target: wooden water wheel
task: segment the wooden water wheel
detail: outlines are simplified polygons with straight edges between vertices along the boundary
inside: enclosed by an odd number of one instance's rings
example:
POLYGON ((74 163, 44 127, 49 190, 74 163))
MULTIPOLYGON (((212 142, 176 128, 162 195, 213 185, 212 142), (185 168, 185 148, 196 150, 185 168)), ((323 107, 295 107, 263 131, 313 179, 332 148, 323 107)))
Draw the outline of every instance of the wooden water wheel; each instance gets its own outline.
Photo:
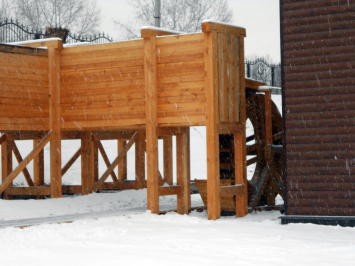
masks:
MULTIPOLYGON (((271 206, 275 206, 275 199, 278 194, 283 198, 283 176, 282 171, 283 167, 282 140, 282 117, 276 105, 272 101, 272 126, 273 142, 272 151, 273 167, 268 167, 265 155, 266 137, 265 114, 265 95, 253 93, 246 96, 246 104, 247 130, 247 153, 248 157, 247 166, 255 164, 255 170, 252 178, 248 180, 248 197, 249 209, 252 210, 258 206, 262 206, 266 205, 271 206), (278 172, 273 174, 270 179, 270 171, 278 172)), ((220 174, 222 183, 229 182, 234 185, 234 164, 233 135, 220 135, 220 174)), ((229 211, 233 210, 234 199, 221 199, 221 209, 225 211, 229 211)))

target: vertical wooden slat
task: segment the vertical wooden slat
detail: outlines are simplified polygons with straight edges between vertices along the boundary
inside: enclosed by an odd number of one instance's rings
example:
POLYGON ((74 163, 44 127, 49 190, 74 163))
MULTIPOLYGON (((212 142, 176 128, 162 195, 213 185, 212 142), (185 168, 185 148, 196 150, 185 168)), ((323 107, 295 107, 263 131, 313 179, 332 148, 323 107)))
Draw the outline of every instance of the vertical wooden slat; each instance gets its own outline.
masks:
POLYGON ((182 134, 176 136, 176 145, 177 167, 177 185, 181 186, 177 194, 177 212, 180 214, 187 214, 190 208, 189 205, 190 189, 189 191, 190 185, 189 175, 188 172, 189 168, 188 164, 189 155, 187 154, 189 150, 188 147, 188 136, 187 130, 182 134))
MULTIPOLYGON (((121 161, 118 165, 118 181, 121 182, 122 182, 127 179, 127 155, 125 154, 121 161)), ((125 146, 127 142, 123 140, 119 139, 118 138, 117 143, 118 153, 120 153, 125 146)))
POLYGON ((237 184, 243 184, 244 188, 243 193, 239 195, 236 195, 236 217, 242 217, 248 214, 248 205, 247 198, 248 200, 247 189, 247 175, 246 140, 246 114, 245 91, 245 78, 244 71, 245 73, 244 58, 244 36, 239 36, 239 73, 240 95, 240 122, 242 126, 242 131, 238 133, 235 133, 235 137, 234 141, 235 145, 235 180, 237 184))
POLYGON ((220 89, 224 89, 224 96, 223 105, 224 113, 223 120, 224 122, 228 122, 228 108, 229 104, 228 100, 229 90, 229 77, 230 73, 228 68, 229 66, 228 62, 230 57, 229 58, 228 49, 228 34, 223 34, 223 52, 224 56, 223 60, 224 66, 224 88, 218 88, 220 89))
POLYGON ((164 179, 167 184, 172 185, 173 185, 173 143, 172 136, 165 136, 163 139, 164 167, 164 179))
POLYGON ((139 130, 137 135, 137 139, 135 145, 135 165, 136 185, 136 189, 141 189, 145 188, 145 138, 145 134, 144 130, 139 130))
MULTIPOLYGON (((4 182, 7 177, 12 171, 13 167, 12 160, 12 152, 11 141, 5 140, 1 145, 1 166, 2 182, 4 182)), ((4 199, 12 199, 12 197, 5 192, 4 193, 4 199)))
MULTIPOLYGON (((236 121, 234 122, 238 122, 241 121, 239 113, 240 109, 240 99, 241 93, 240 95, 241 90, 240 77, 241 73, 240 69, 240 65, 241 61, 239 59, 239 54, 240 50, 239 43, 239 37, 237 36, 233 36, 234 44, 234 49, 232 47, 232 50, 234 50, 234 69, 235 69, 234 74, 234 80, 233 80, 235 88, 236 105, 235 106, 235 116, 236 121)), ((245 73, 242 73, 242 76, 245 77, 245 73)), ((244 66, 244 62, 242 62, 243 67, 244 66)))
POLYGON ((81 173, 82 177, 81 181, 82 187, 82 195, 86 195, 92 192, 94 180, 94 142, 91 136, 91 131, 85 131, 82 133, 81 146, 81 173))
POLYGON ((145 99, 146 121, 146 141, 147 163, 147 207, 153 214, 159 214, 159 181, 158 158, 158 147, 157 124, 157 81, 156 58, 156 38, 154 37, 144 38, 144 58, 145 80, 145 99))
POLYGON ((225 77, 224 79, 225 74, 224 53, 224 34, 222 33, 217 33, 218 53, 218 63, 217 61, 218 67, 218 93, 219 91, 218 97, 219 117, 219 118, 221 122, 225 122, 224 118, 225 116, 225 108, 224 110, 225 101, 224 103, 225 97, 224 92, 226 91, 224 90, 225 84, 225 77))
POLYGON ((237 106, 236 79, 235 72, 236 74, 235 67, 235 40, 234 36, 229 35, 230 41, 228 44, 229 60, 228 58, 229 79, 228 79, 230 90, 229 89, 228 102, 228 111, 229 117, 228 121, 231 122, 238 122, 236 108, 240 106, 239 105, 237 106))
MULTIPOLYGON (((33 162, 33 181, 35 186, 40 186, 44 185, 44 151, 42 150, 34 157, 33 162)), ((38 144, 40 141, 39 139, 35 139, 34 141, 33 139, 33 148, 35 148, 38 144)))
POLYGON ((48 49, 49 79, 49 106, 50 128, 53 133, 53 137, 50 144, 50 176, 51 198, 57 198, 62 197, 62 186, 61 163, 61 122, 60 115, 61 117, 60 96, 60 62, 59 53, 63 46, 61 41, 46 42, 48 49))
POLYGON ((189 196, 188 197, 188 211, 190 214, 191 210, 191 195, 190 197, 191 191, 191 181, 190 183, 191 177, 191 165, 190 148, 190 127, 187 127, 186 130, 186 137, 187 145, 186 143, 187 149, 187 155, 186 153, 187 161, 187 180, 189 181, 187 185, 189 187, 187 188, 189 196))
POLYGON ((99 154, 98 145, 98 141, 94 141, 94 182, 97 182, 99 177, 99 154))
POLYGON ((213 30, 210 32, 205 32, 205 68, 206 74, 205 83, 206 97, 207 103, 206 114, 207 118, 206 127, 207 163, 207 199, 208 219, 213 220, 220 218, 220 197, 219 193, 220 189, 220 176, 219 153, 219 135, 217 129, 217 125, 219 121, 218 102, 218 89, 217 42, 217 32, 213 30))

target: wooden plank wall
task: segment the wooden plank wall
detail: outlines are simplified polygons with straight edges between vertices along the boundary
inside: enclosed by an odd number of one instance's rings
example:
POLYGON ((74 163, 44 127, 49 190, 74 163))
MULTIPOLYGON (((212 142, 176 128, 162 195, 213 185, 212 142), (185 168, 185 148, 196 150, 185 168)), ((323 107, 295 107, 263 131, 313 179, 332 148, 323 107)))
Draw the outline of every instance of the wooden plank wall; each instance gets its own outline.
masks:
POLYGON ((99 130, 111 128, 128 127, 134 125, 140 125, 145 124, 144 66, 143 61, 144 57, 143 40, 134 40, 136 41, 119 42, 113 43, 66 48, 61 51, 61 87, 62 117, 63 121, 62 125, 62 129, 66 130, 81 129, 94 129, 99 130))
POLYGON ((203 33, 157 38, 156 42, 157 46, 157 68, 158 90, 158 124, 161 126, 177 125, 181 126, 196 125, 204 125, 206 122, 205 74, 204 47, 204 37, 203 33))
POLYGON ((355 122, 354 118, 355 112, 355 52, 354 48, 355 32, 355 0, 341 0, 316 1, 304 0, 283 0, 281 7, 283 54, 284 107, 286 133, 286 167, 287 172, 286 214, 293 215, 332 215, 351 216, 355 215, 355 122))
POLYGON ((217 39, 218 75, 218 89, 219 93, 218 97, 219 113, 219 118, 220 122, 239 122, 240 87, 239 76, 240 69, 239 64, 239 36, 236 36, 224 33, 219 32, 217 35, 217 39))
POLYGON ((43 49, 31 48, 0 44, 0 110, 1 114, 0 119, 0 130, 49 130, 49 99, 48 66, 48 51, 43 49))

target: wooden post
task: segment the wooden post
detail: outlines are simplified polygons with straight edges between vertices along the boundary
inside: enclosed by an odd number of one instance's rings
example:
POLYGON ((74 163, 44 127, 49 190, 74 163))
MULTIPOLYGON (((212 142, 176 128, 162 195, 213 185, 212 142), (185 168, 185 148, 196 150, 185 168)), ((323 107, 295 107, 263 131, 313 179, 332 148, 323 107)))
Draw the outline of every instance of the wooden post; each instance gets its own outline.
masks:
POLYGON ((220 175, 219 152, 219 135, 217 129, 217 125, 219 121, 218 100, 218 86, 217 53, 217 33, 214 29, 209 32, 205 32, 205 70, 206 72, 205 85, 207 105, 206 112, 207 119, 206 128, 207 152, 207 201, 208 219, 213 220, 220 218, 221 211, 220 208, 220 175))
MULTIPOLYGON (((118 181, 121 182, 122 182, 127 179, 127 155, 125 154, 121 161, 118 165, 118 181)), ((119 139, 117 140, 118 144, 118 154, 120 153, 125 146, 126 145, 126 141, 119 139)))
POLYGON ((245 87, 245 76, 244 53, 244 36, 239 36, 239 70, 240 100, 240 123, 242 129, 240 133, 235 133, 234 136, 235 167, 235 184, 243 184, 243 192, 235 196, 236 200, 236 217, 245 217, 248 213, 248 209, 247 172, 246 140, 246 110, 245 87))
POLYGON ((172 136, 165 136, 163 139, 163 145, 164 165, 164 181, 169 185, 173 185, 173 145, 172 136))
POLYGON ((145 188, 145 138, 145 134, 144 130, 139 130, 137 135, 137 139, 135 145, 135 165, 136 185, 136 189, 141 189, 145 188))
POLYGON ((97 182, 99 177, 99 154, 98 145, 98 141, 94 141, 94 182, 97 182))
POLYGON ((158 147, 157 124, 157 81, 156 58, 156 36, 144 38, 144 52, 145 86, 145 97, 146 119, 146 141, 147 163, 147 207, 153 214, 159 214, 159 180, 158 157, 158 147))
MULTIPOLYGON (((2 173, 1 171, 2 177, 2 183, 12 171, 13 167, 12 160, 12 152, 11 141, 7 140, 5 140, 1 145, 1 167, 2 173)), ((5 192, 3 192, 4 198, 5 199, 12 199, 12 197, 5 192)))
POLYGON ((82 195, 86 195, 90 193, 92 193, 94 180, 94 166, 95 168, 94 161, 94 142, 91 135, 91 131, 85 131, 82 133, 81 146, 81 171, 82 179, 81 177, 82 191, 82 195))
MULTIPOLYGON (((44 185, 44 151, 42 150, 34 157, 33 162, 33 181, 35 186, 40 186, 44 185)), ((40 139, 37 139, 33 140, 33 148, 35 148, 41 140, 40 139)))
POLYGON ((189 131, 187 128, 184 133, 176 136, 177 170, 177 186, 181 186, 177 194, 177 212, 180 214, 187 214, 191 208, 190 203, 190 197, 191 191, 190 182, 190 178, 189 169, 190 171, 189 162, 189 153, 188 155, 189 149, 188 147, 189 143, 189 131))
POLYGON ((62 197, 62 187, 61 164, 61 121, 60 92, 60 51, 63 47, 63 43, 60 40, 56 41, 46 42, 48 50, 49 79, 49 108, 50 124, 50 128, 53 133, 53 137, 50 143, 50 176, 51 198, 58 198, 62 197))

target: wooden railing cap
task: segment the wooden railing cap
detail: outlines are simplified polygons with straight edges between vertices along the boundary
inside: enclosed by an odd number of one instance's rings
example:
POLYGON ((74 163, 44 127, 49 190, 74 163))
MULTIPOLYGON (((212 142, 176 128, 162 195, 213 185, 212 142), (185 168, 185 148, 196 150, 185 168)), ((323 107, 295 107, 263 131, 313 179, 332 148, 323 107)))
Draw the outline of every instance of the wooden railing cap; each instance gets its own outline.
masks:
POLYGON ((182 32, 169 30, 167 29, 150 26, 145 26, 141 28, 141 38, 147 38, 159 36, 176 35, 184 34, 182 32))
POLYGON ((246 37, 246 30, 245 28, 230 24, 226 23, 209 20, 205 20, 201 22, 202 30, 204 33, 208 33, 214 31, 234 35, 240 35, 246 37))

